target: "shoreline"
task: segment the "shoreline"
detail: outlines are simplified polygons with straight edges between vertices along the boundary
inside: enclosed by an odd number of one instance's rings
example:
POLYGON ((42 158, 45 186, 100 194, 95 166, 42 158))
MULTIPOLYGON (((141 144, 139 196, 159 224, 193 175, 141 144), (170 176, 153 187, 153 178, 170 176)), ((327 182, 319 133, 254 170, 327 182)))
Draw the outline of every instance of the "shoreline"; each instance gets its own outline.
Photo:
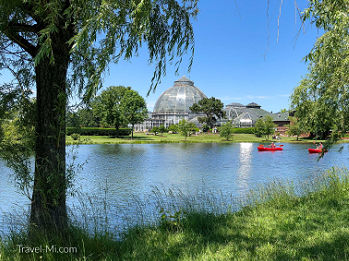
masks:
MULTIPOLYGON (((295 187, 281 183, 270 183, 259 189, 251 191, 250 197, 241 203, 241 209, 237 211, 226 211, 222 213, 191 208, 190 202, 186 208, 164 209, 160 210, 162 215, 158 222, 148 225, 142 224, 131 227, 118 240, 114 237, 117 232, 105 225, 106 230, 96 230, 90 234, 84 227, 70 226, 65 238, 57 236, 49 242, 42 234, 38 233, 34 240, 30 239, 22 231, 12 234, 12 238, 6 239, 0 238, 0 259, 5 260, 116 260, 255 260, 347 260, 349 249, 348 240, 349 236, 347 203, 349 198, 349 177, 348 170, 344 169, 333 168, 320 175, 311 183, 304 182, 303 192, 299 194, 295 187), (62 248, 75 250, 70 252, 41 251, 41 247, 48 249, 62 248), (19 246, 28 249, 39 249, 35 252, 25 251, 21 253, 19 246)), ((213 194, 206 194, 211 203, 215 203, 217 199, 213 194)), ((171 196, 176 199, 177 194, 171 196)))
MULTIPOLYGON (((301 138, 297 141, 295 137, 282 137, 281 140, 266 140, 263 138, 259 138, 252 134, 234 134, 230 140, 226 140, 217 134, 203 134, 196 136, 191 136, 186 139, 178 134, 147 135, 140 133, 136 133, 133 140, 130 138, 124 138, 126 137, 119 138, 107 136, 81 136, 79 140, 74 140, 69 136, 67 136, 66 145, 75 145, 108 144, 164 144, 177 143, 181 144, 188 143, 186 144, 197 143, 220 143, 224 144, 237 143, 269 143, 273 142, 277 144, 280 143, 305 144, 312 144, 326 141, 322 140, 313 140, 301 139, 301 138)), ((338 144, 345 143, 349 143, 349 139, 343 139, 339 141, 338 140, 338 144)))

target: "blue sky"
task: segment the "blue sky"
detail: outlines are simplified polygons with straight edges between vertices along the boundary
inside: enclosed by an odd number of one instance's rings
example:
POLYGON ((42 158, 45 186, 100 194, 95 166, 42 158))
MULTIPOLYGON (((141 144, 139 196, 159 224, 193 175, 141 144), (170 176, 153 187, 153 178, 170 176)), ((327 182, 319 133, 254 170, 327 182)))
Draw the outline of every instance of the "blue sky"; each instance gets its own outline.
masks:
MULTIPOLYGON (((267 0, 221 0, 217 1, 201 0, 199 4, 199 14, 193 22, 195 37, 195 52, 194 61, 191 72, 188 72, 189 57, 185 57, 177 75, 175 71, 175 65, 168 64, 167 73, 162 79, 155 92, 146 97, 154 70, 154 64, 148 64, 148 54, 145 48, 140 50, 138 56, 133 58, 129 61, 122 61, 117 64, 111 64, 109 72, 105 74, 103 81, 104 88, 113 85, 119 85, 130 86, 146 98, 148 109, 152 110, 155 103, 160 94, 173 85, 174 81, 184 75, 194 81, 195 85, 199 88, 209 97, 213 96, 222 100, 224 104, 239 102, 243 104, 255 102, 261 105, 266 110, 276 112, 283 108, 288 108, 290 95, 307 71, 307 66, 302 59, 311 49, 316 39, 320 34, 314 25, 306 24, 301 31, 301 21, 295 13, 295 1, 285 0, 282 9, 279 30, 279 39, 277 43, 278 20, 280 0, 269 0, 268 16, 267 13, 267 0)), ((297 5, 302 11, 307 5, 307 0, 296 0, 297 5)), ((0 83, 10 76, 5 72, 0 78, 0 83)))
MULTIPOLYGON (((290 0, 284 1, 279 28, 279 39, 277 43, 277 23, 279 12, 280 0, 269 0, 269 12, 267 16, 267 0, 225 0, 215 1, 201 0, 199 4, 199 13, 193 24, 195 35, 195 52, 194 61, 191 72, 187 71, 189 58, 185 59, 179 70, 179 74, 175 75, 175 65, 169 65, 167 73, 154 93, 150 94, 146 99, 149 109, 151 110, 160 94, 168 88, 172 86, 174 81, 184 75, 188 77, 209 97, 213 96, 222 100, 224 104, 235 102, 246 104, 253 101, 258 103, 266 110, 275 112, 289 107, 289 96, 302 78, 306 74, 307 66, 302 59, 311 49, 319 33, 314 25, 306 24, 300 32, 301 21, 295 14, 295 2, 290 0)), ((110 74, 105 77, 104 86, 117 85, 125 85, 130 86, 145 97, 150 85, 154 67, 148 63, 146 50, 141 50, 138 56, 127 62, 121 62, 110 67, 110 74)), ((297 0, 297 5, 301 10, 308 5, 306 0, 297 0)))

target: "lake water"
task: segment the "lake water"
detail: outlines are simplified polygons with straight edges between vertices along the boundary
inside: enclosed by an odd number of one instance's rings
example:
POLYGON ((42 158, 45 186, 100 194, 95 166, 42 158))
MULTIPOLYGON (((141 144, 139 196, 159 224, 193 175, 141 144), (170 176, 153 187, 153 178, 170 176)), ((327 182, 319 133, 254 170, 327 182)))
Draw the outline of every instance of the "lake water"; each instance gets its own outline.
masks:
MULTIPOLYGON (((81 145, 76 149, 77 155, 76 163, 84 163, 83 170, 76 174, 75 183, 79 196, 69 197, 68 204, 75 215, 77 220, 91 222, 91 217, 97 214, 103 217, 103 212, 107 213, 109 222, 116 226, 121 227, 127 223, 138 222, 141 217, 144 221, 151 220, 151 213, 158 213, 158 205, 152 204, 156 201, 161 204, 170 203, 153 191, 173 189, 179 193, 182 200, 193 197, 197 200, 208 200, 200 197, 208 192, 216 195, 220 202, 233 198, 243 197, 251 189, 274 180, 289 181, 297 182, 317 176, 321 172, 333 166, 344 167, 349 167, 349 144, 344 144, 342 152, 337 151, 341 145, 337 145, 319 161, 317 154, 309 154, 307 150, 309 145, 284 144, 284 151, 270 152, 257 152, 258 144, 248 143, 238 143, 236 144, 163 144, 81 145), (103 205, 104 201, 108 202, 108 206, 103 205), (87 195, 92 196, 88 201, 87 195)), ((8 218, 8 213, 12 213, 12 218, 18 215, 22 218, 22 213, 28 206, 29 200, 19 193, 12 178, 11 171, 0 161, 0 231, 6 230, 11 222, 8 218)), ((67 146, 68 151, 73 147, 67 146)))

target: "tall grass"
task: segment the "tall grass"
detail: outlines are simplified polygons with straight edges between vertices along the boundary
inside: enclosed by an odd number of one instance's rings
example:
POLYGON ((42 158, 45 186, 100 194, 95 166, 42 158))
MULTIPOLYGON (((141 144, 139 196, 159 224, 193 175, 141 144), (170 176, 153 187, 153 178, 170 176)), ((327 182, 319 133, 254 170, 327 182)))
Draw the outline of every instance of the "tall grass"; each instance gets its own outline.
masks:
POLYGON ((203 190, 188 194, 176 189, 168 190, 154 189, 151 197, 135 199, 131 206, 138 219, 125 228, 117 227, 111 218, 114 214, 116 219, 125 218, 124 213, 114 213, 116 209, 108 199, 107 188, 103 198, 85 198, 81 195, 82 204, 80 209, 75 209, 69 234, 64 238, 53 238, 38 234, 35 241, 29 241, 24 230, 19 232, 14 232, 0 241, 0 260, 349 260, 349 170, 333 168, 314 179, 305 181, 300 184, 284 183, 276 181, 251 191, 246 197, 238 199, 212 191, 203 190), (79 253, 61 254, 57 253, 19 254, 18 244, 25 246, 53 245, 77 247, 79 253))

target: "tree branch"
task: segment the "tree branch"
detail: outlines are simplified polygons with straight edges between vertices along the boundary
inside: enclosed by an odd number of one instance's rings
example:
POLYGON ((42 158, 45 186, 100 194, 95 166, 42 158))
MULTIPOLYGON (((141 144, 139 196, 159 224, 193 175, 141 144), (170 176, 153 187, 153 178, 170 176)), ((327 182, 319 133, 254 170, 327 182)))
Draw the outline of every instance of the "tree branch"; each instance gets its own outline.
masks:
POLYGON ((17 23, 13 22, 10 22, 8 25, 8 26, 12 31, 17 32, 29 32, 38 33, 40 30, 40 26, 37 24, 32 25, 26 24, 17 23))
POLYGON ((27 40, 23 37, 17 32, 12 31, 8 26, 4 31, 5 34, 9 39, 17 44, 27 52, 33 57, 35 57, 37 53, 37 47, 33 45, 27 40))

